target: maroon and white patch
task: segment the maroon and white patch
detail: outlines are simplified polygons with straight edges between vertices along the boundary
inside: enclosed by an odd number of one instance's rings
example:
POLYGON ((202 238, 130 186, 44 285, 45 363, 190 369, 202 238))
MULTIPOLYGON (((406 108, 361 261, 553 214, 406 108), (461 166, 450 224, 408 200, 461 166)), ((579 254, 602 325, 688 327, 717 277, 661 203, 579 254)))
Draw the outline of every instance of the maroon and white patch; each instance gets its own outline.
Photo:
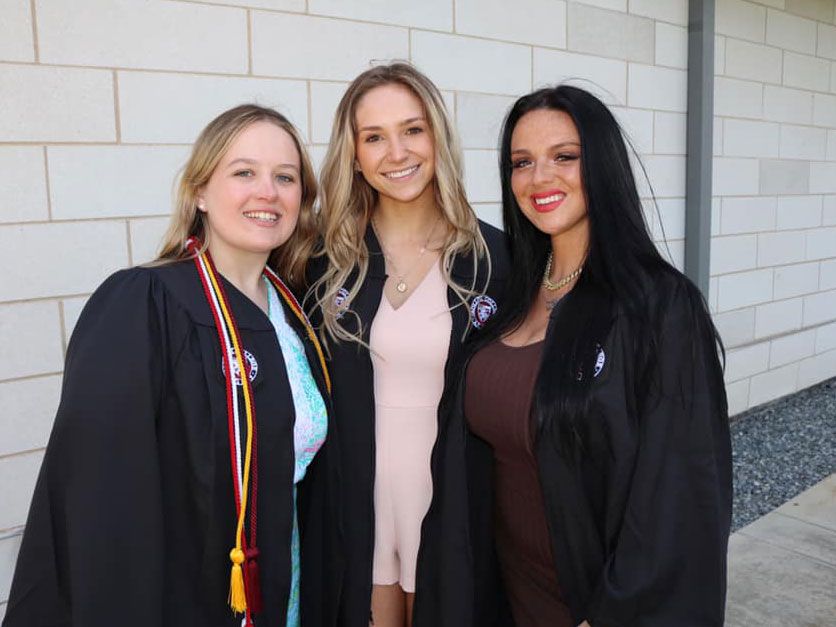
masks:
POLYGON ((598 345, 597 349, 598 349, 596 360, 594 367, 593 373, 593 377, 597 377, 602 371, 605 364, 606 358, 605 353, 602 346, 598 345))
MULTIPOLYGON (((596 345, 596 360, 593 369, 593 378, 597 377, 603 370, 606 360, 606 356, 603 347, 599 344, 596 345)), ((576 376, 577 381, 581 381, 583 378, 583 368, 580 367, 576 376)))
POLYGON ((349 294, 348 290, 343 287, 341 287, 337 292, 335 296, 334 301, 335 308, 337 312, 336 317, 338 319, 342 318, 344 314, 344 306, 349 294))
POLYGON ((497 311, 497 304, 492 298, 486 295, 480 295, 473 298, 470 306, 471 320, 474 327, 478 329, 482 327, 497 311))
MULTIPOLYGON (((245 349, 244 352, 244 366, 247 371, 249 381, 252 382, 256 378, 258 371, 258 364, 256 359, 250 352, 245 349)), ((240 371, 234 350, 232 352, 232 368, 234 375, 236 385, 241 386, 243 385, 240 371)), ((221 362, 222 373, 226 376, 226 371, 223 358, 222 357, 221 362)))

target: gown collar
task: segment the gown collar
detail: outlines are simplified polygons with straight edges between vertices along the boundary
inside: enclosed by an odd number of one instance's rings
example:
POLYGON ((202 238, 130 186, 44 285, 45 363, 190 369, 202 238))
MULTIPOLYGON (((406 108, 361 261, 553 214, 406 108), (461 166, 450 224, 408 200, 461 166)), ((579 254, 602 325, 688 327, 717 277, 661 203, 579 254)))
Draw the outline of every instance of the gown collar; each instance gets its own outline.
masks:
MULTIPOLYGON (((161 274, 164 280, 194 321, 201 326, 216 327, 212 312, 207 303, 199 275, 192 259, 163 266, 161 274)), ((218 272, 230 305, 234 312, 239 330, 272 331, 273 327, 266 314, 254 303, 218 272)))

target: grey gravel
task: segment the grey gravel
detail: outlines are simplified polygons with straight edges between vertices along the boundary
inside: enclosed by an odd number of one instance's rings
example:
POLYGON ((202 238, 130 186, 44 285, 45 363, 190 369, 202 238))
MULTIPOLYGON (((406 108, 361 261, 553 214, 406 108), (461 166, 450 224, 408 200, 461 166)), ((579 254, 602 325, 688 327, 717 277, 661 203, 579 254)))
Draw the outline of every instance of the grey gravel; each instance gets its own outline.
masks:
POLYGON ((748 411, 734 418, 731 425, 733 459, 734 497, 732 531, 736 530, 756 520, 836 471, 836 377, 802 391, 748 411))

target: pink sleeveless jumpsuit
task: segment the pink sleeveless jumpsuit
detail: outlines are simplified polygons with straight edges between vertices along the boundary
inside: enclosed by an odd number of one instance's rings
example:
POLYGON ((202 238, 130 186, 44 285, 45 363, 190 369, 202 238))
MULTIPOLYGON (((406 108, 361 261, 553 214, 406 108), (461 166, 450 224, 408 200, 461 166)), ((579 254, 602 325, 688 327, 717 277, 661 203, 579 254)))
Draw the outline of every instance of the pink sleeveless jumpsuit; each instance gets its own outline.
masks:
POLYGON ((452 324, 447 297, 447 287, 437 262, 408 299, 395 311, 384 294, 370 331, 370 342, 374 375, 376 437, 375 512, 375 537, 373 579, 375 585, 399 584, 405 592, 414 592, 416 563, 422 522, 430 503, 432 492, 430 457, 437 433, 437 408, 443 389, 444 375, 452 324))

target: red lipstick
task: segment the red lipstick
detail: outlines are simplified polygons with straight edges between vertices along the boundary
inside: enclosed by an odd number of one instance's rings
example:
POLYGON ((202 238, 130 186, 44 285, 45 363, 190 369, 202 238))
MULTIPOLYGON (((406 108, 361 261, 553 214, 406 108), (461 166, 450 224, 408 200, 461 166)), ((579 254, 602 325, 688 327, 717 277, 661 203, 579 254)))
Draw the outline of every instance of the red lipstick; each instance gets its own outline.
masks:
POLYGON ((543 192, 535 193, 530 196, 530 202, 532 207, 538 212, 545 213, 555 210, 565 200, 566 194, 561 190, 553 189, 543 192))

